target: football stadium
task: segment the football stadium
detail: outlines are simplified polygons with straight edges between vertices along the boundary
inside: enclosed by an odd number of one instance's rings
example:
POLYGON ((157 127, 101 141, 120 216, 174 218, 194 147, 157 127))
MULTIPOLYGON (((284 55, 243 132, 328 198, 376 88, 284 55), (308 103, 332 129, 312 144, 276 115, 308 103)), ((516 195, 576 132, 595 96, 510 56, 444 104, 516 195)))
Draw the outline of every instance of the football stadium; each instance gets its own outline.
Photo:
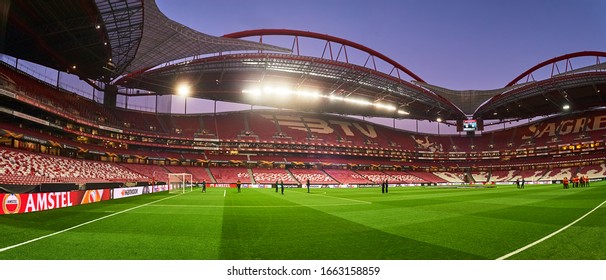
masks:
MULTIPOLYGON (((154 0, 8 1, 0 14, 3 19, 0 70, 0 260, 606 260, 606 152, 606 51, 581 50, 538 62, 497 90, 454 90, 430 83, 403 65, 369 46, 328 34, 290 29, 250 29, 215 37, 178 23, 161 12, 154 0), (437 134, 399 127, 400 121, 437 127, 437 134), (244 110, 219 111, 216 104, 240 104, 244 110), (84 91, 68 86, 67 78, 85 84, 90 90, 84 91), (201 99, 211 106, 202 114, 194 108, 201 99), (304 46, 318 46, 311 54, 304 46)), ((364 275, 372 275, 372 268, 364 268, 364 275)), ((363 275, 352 268, 349 275, 363 275)))

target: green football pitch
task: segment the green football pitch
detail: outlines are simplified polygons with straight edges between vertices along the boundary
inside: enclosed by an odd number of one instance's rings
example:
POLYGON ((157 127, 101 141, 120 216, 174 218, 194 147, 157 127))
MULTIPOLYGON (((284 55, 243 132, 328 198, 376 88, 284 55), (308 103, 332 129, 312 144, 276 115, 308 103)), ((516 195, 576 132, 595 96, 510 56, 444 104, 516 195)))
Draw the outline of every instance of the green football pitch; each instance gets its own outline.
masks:
POLYGON ((234 189, 211 188, 204 194, 199 189, 181 194, 160 193, 34 213, 0 216, 0 259, 7 260, 72 260, 173 260, 275 260, 365 260, 496 259, 500 258, 541 260, 564 259, 606 259, 606 193, 606 182, 595 182, 588 188, 562 189, 561 185, 528 185, 522 190, 510 184, 493 188, 450 188, 392 187, 388 194, 382 194, 379 188, 347 189, 312 189, 310 194, 306 189, 286 189, 283 195, 272 189, 243 189, 240 194, 234 189))

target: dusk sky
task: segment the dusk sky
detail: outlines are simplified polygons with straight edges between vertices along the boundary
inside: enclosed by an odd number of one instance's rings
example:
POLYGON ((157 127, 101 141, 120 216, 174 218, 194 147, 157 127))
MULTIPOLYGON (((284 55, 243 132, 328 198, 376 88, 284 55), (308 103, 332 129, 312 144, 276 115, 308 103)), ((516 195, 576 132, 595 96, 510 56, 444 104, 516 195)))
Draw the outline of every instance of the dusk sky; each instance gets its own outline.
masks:
POLYGON ((545 60, 572 52, 592 50, 606 51, 606 1, 593 0, 493 1, 472 0, 452 1, 409 1, 397 0, 389 1, 335 0, 309 1, 233 0, 211 1, 187 0, 156 0, 160 10, 173 20, 207 34, 217 36, 245 30, 271 28, 310 31, 335 36, 358 43, 382 53, 403 65, 429 83, 452 89, 491 89, 500 88, 529 68, 545 60))

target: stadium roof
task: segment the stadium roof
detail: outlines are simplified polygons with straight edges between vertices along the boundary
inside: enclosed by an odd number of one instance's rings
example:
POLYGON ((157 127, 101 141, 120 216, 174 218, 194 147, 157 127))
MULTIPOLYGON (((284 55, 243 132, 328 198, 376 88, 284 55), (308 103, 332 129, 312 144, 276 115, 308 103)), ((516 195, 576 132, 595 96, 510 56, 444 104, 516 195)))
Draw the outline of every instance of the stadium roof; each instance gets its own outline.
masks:
POLYGON ((0 52, 62 71, 73 73, 85 79, 110 81, 114 78, 127 73, 142 71, 160 64, 197 55, 240 50, 268 50, 287 53, 288 49, 248 41, 211 36, 194 30, 169 19, 161 13, 154 0, 129 0, 125 1, 107 0, 86 0, 82 1, 64 0, 52 1, 9 1, 5 4, 6 28, 0 28, 7 31, 1 36, 0 52))
POLYGON ((507 84, 505 88, 476 109, 473 116, 482 119, 522 119, 561 113, 567 110, 572 111, 583 111, 588 109, 606 106, 606 66, 599 60, 606 58, 606 52, 584 51, 564 55, 544 61, 526 71, 507 84), (577 58, 594 58, 595 63, 591 65, 574 69, 571 62, 577 58), (541 79, 535 79, 535 73, 545 68, 550 71, 547 78, 541 79), (559 69, 563 63, 565 69, 559 69))
POLYGON ((481 119, 519 119, 561 113, 564 106, 577 111, 606 105, 606 65, 599 60, 606 57, 606 53, 588 51, 569 54, 542 62, 521 74, 502 89, 483 91, 474 90, 456 91, 430 84, 397 62, 369 48, 347 40, 317 33, 291 30, 256 30, 234 33, 219 37, 204 34, 169 19, 160 11, 154 0, 88 0, 83 1, 57 0, 53 1, 5 1, 0 12, 0 52, 62 71, 73 73, 92 84, 97 80, 128 88, 122 94, 138 95, 151 94, 157 95, 174 94, 176 84, 182 80, 190 83, 195 97, 244 103, 343 114, 436 120, 458 120, 470 117, 481 119), (310 38, 326 41, 325 53, 318 56, 303 56, 298 53, 298 38, 310 38), (265 44, 261 37, 271 35, 294 37, 293 45, 286 48, 265 44), (363 66, 348 61, 348 52, 352 48, 368 56, 363 66), (595 63, 572 68, 572 60, 582 57, 595 57, 595 63), (263 99, 257 96, 265 91, 284 91, 288 93, 281 99, 268 95, 263 99), (538 78, 536 72, 550 66, 552 74, 538 78), (388 70, 377 69, 376 59, 388 65, 388 70), (260 36, 259 42, 239 38, 260 36))
POLYGON ((379 70, 370 63, 366 65, 357 65, 350 62, 342 55, 340 60, 335 53, 324 57, 302 56, 296 50, 291 54, 266 52, 231 54, 196 59, 126 76, 116 82, 122 86, 147 90, 138 93, 130 91, 131 95, 146 94, 148 90, 154 94, 174 94, 176 85, 182 82, 189 83, 193 89, 192 96, 217 100, 320 112, 372 116, 425 119, 429 115, 446 119, 460 119, 465 118, 464 114, 451 102, 439 95, 402 79, 400 75, 407 75, 416 80, 422 81, 418 76, 398 63, 371 49, 340 38, 311 32, 279 29, 281 30, 253 30, 224 36, 234 38, 266 35, 293 36, 298 40, 304 37, 325 40, 334 52, 345 53, 354 49, 365 53, 373 61, 381 59, 390 65, 390 73, 379 70), (246 93, 257 92, 258 97, 246 93))

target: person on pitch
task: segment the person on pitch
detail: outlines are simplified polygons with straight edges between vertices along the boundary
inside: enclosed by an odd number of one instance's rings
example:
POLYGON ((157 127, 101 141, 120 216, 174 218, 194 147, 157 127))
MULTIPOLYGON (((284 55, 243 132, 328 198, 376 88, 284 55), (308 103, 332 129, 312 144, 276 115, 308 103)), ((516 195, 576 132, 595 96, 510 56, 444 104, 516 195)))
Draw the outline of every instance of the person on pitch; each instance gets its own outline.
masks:
POLYGON ((519 190, 520 187, 520 183, 519 178, 516 178, 516 186, 519 190))
POLYGON ((202 192, 205 193, 206 191, 206 182, 204 179, 202 182, 202 187, 201 185, 202 189, 202 192))
POLYGON ((237 188, 238 192, 241 192, 241 181, 238 179, 236 183, 237 188))
POLYGON ((309 177, 306 181, 307 192, 310 193, 310 182, 309 177))
POLYGON ((284 183, 281 179, 280 182, 281 193, 283 196, 284 193, 284 183))

